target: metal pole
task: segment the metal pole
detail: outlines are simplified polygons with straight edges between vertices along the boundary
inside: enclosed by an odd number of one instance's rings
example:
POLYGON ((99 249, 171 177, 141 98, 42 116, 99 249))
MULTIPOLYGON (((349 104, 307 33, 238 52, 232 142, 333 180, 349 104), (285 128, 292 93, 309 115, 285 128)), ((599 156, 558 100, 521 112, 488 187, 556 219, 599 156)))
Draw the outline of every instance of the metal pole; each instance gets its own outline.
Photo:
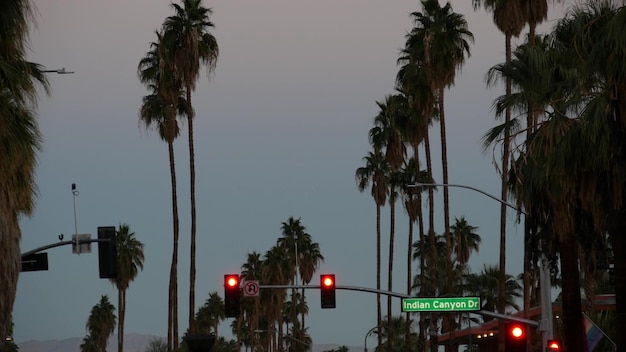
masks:
POLYGON ((372 328, 366 333, 364 341, 364 352, 368 352, 367 345, 367 338, 377 327, 377 326, 372 328))
POLYGON ((548 267, 548 262, 545 254, 541 254, 540 271, 540 283, 541 289, 540 293, 542 314, 541 315, 542 323, 544 331, 542 331, 542 346, 547 346, 547 340, 552 339, 553 337, 552 301, 551 300, 551 284, 550 273, 548 267))
MULTIPOLYGON (((41 252, 47 249, 53 248, 66 245, 74 244, 74 240, 69 240, 67 241, 61 241, 47 245, 36 248, 28 251, 21 254, 22 259, 23 258, 29 255, 41 252)), ((110 239, 89 239, 85 240, 77 240, 76 243, 77 245, 82 244, 100 242, 110 242, 110 239)))
POLYGON ((74 74, 74 72, 72 71, 66 71, 65 67, 64 67, 60 69, 48 70, 43 70, 40 72, 45 73, 49 73, 66 74, 74 74))
POLYGON ((76 205, 76 199, 79 194, 79 193, 76 189, 76 184, 74 183, 72 183, 71 190, 72 190, 73 198, 73 205, 74 215, 75 235, 77 235, 78 234, 77 227, 76 205))
POLYGON ((471 319, 469 311, 467 315, 468 319, 468 332, 469 344, 468 348, 469 352, 473 352, 472 343, 471 323, 471 319))
POLYGON ((475 191, 480 193, 513 209, 524 215, 529 215, 521 209, 516 206, 505 201, 500 199, 499 198, 479 189, 469 186, 457 184, 445 184, 429 183, 425 183, 415 182, 417 183, 409 184, 408 187, 430 186, 453 187, 463 188, 475 191))

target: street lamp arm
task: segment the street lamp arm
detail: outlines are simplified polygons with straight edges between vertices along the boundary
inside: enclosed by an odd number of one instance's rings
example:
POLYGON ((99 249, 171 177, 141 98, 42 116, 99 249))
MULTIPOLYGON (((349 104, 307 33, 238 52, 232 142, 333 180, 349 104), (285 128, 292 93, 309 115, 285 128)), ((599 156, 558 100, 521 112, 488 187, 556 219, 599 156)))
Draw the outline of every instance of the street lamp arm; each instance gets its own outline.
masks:
MULTIPOLYGON (((367 340, 368 336, 372 334, 374 331, 378 329, 378 326, 374 326, 366 333, 364 343, 364 352, 368 352, 367 345, 367 340)), ((381 325, 381 327, 387 330, 389 328, 385 325, 381 325)))
POLYGON ((453 187, 463 188, 471 190, 478 192, 511 208, 522 214, 529 215, 521 209, 516 206, 501 199, 484 191, 474 187, 464 185, 456 184, 447 184, 427 183, 423 183, 418 182, 408 185, 409 187, 430 186, 453 187))
POLYGON ((60 69, 48 70, 42 70, 41 72, 45 73, 49 73, 66 74, 74 74, 74 71, 66 71, 65 67, 64 67, 60 69))

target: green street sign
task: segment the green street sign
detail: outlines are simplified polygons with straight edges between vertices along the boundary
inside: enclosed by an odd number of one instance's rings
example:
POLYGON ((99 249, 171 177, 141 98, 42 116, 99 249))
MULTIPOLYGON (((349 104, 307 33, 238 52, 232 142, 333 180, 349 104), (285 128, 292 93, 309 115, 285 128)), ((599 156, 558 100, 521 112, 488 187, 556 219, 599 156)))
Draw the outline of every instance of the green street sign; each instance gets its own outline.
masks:
POLYGON ((475 311, 480 310, 480 297, 450 297, 446 298, 402 298, 402 312, 446 312, 469 311, 475 311))

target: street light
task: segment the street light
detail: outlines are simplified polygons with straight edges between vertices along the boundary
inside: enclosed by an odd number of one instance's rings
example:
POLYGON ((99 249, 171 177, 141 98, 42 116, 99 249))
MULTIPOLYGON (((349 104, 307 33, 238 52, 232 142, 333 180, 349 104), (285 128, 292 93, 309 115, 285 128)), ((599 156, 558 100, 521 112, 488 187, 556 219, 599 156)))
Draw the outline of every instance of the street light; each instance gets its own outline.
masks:
POLYGON ((480 193, 513 209, 522 214, 527 215, 528 214, 516 206, 486 192, 474 187, 464 185, 456 184, 446 184, 428 183, 424 183, 416 182, 407 186, 409 187, 432 186, 437 187, 437 186, 446 187, 454 187, 463 188, 475 191, 480 193))
MULTIPOLYGON (((539 329, 542 333, 542 346, 546 346, 548 340, 553 338, 552 305, 552 301, 550 291, 551 286, 550 281, 550 274, 547 265, 547 258, 542 254, 540 269, 540 277, 539 275, 541 290, 540 289, 541 299, 541 320, 539 325, 539 329)), ((509 207, 526 216, 530 216, 525 212, 516 206, 477 188, 469 186, 457 184, 448 184, 426 183, 416 182, 407 186, 409 187, 434 186, 464 188, 478 192, 509 207)))
POLYGON ((66 71, 65 67, 64 67, 60 69, 48 70, 42 70, 41 72, 45 73, 49 73, 66 74, 74 74, 74 72, 72 71, 66 71))
MULTIPOLYGON (((368 336, 372 334, 377 328, 378 330, 378 326, 375 326, 372 328, 366 333, 364 341, 364 352, 368 352, 367 345, 367 340, 368 336)), ((387 329, 389 328, 385 325, 381 325, 382 328, 387 329)), ((379 331, 378 333, 380 333, 379 331)))

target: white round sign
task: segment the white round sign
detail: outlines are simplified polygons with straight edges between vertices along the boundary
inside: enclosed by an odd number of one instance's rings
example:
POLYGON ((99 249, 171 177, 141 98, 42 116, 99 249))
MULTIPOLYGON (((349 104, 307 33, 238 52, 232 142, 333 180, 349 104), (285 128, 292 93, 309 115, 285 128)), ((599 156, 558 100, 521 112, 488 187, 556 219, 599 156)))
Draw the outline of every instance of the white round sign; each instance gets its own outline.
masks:
POLYGON ((257 281, 245 281, 243 287, 244 296, 249 297, 254 297, 258 296, 259 292, 259 282, 257 281))

